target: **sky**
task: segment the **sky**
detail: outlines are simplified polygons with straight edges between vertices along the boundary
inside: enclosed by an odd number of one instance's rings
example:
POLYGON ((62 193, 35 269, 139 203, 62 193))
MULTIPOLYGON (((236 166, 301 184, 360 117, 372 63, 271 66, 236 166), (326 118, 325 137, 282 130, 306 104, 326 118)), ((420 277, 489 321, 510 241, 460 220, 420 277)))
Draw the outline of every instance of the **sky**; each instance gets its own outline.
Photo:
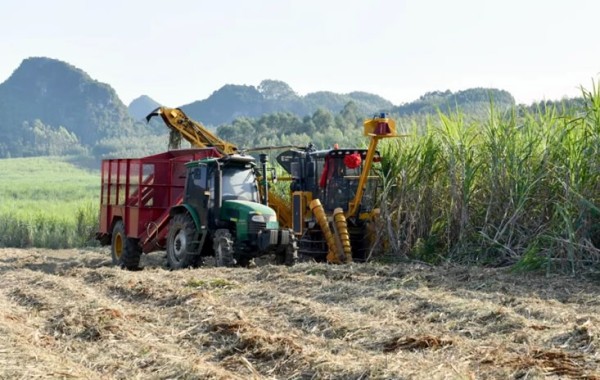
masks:
POLYGON ((225 84, 259 85, 264 78, 285 81, 300 95, 317 91, 349 92, 364 91, 380 95, 396 104, 410 102, 427 92, 448 89, 454 91, 475 87, 494 87, 510 91, 519 103, 579 96, 581 86, 589 89, 600 77, 599 0, 505 0, 501 1, 473 0, 364 0, 247 0, 171 0, 110 0, 96 1, 74 0, 0 0, 0 82, 5 81, 26 57, 44 56, 65 61, 85 71, 94 79, 111 85, 126 105, 139 95, 147 95, 167 106, 179 106, 206 98, 225 84))

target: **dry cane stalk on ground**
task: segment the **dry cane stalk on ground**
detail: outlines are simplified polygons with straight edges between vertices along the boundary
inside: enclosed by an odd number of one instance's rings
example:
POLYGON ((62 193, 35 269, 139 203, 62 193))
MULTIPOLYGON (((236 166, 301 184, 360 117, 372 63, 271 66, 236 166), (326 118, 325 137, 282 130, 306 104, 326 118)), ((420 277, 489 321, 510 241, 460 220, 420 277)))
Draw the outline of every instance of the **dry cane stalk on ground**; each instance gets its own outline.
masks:
POLYGON ((144 257, 145 270, 133 273, 110 267, 107 251, 0 249, 0 379, 31 378, 61 378, 300 379, 372 379, 431 378, 436 379, 559 378, 598 379, 600 363, 599 343, 600 287, 597 281, 564 277, 514 276, 503 270, 452 266, 432 267, 421 265, 365 265, 331 266, 319 264, 303 264, 290 268, 267 265, 252 269, 234 268, 205 268, 172 272, 164 269, 160 253, 144 257))

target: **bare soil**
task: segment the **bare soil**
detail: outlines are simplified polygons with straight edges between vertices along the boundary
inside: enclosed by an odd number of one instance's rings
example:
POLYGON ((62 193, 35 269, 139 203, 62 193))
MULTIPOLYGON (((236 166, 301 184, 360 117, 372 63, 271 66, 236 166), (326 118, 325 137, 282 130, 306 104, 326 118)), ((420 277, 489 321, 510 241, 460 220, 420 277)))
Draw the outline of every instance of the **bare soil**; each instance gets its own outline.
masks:
POLYGON ((506 270, 449 266, 356 264, 344 266, 304 263, 291 268, 267 265, 254 268, 204 268, 171 272, 164 267, 164 254, 152 254, 143 258, 144 271, 129 272, 111 266, 107 250, 84 250, 0 249, 0 379, 62 378, 109 379, 498 379, 502 378, 537 379, 547 378, 600 379, 600 283, 599 279, 510 273, 506 270))

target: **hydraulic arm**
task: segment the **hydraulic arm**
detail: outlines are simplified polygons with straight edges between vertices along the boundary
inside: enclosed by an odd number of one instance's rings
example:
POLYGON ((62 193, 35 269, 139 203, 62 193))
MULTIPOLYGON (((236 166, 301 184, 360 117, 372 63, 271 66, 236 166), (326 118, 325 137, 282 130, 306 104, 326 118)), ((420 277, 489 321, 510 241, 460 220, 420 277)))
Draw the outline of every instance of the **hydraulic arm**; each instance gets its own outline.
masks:
POLYGON ((233 154, 238 152, 237 147, 232 144, 222 140, 216 136, 201 124, 191 119, 179 108, 175 108, 159 107, 150 113, 146 118, 148 122, 154 116, 160 115, 167 126, 172 130, 179 132, 183 138, 190 142, 192 146, 201 148, 210 147, 216 148, 220 153, 228 155, 233 154))

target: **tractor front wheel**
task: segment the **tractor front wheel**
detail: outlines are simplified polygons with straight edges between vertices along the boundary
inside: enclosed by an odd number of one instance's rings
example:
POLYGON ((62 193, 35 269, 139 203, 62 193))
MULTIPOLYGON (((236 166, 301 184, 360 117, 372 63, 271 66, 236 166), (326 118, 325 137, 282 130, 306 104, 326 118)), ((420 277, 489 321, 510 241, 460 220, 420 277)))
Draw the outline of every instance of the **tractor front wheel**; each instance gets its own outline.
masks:
POLYGON ((277 263, 281 265, 291 266, 295 265, 298 261, 298 244, 297 239, 293 232, 290 229, 290 240, 287 246, 283 252, 277 255, 277 263))
POLYGON ((114 225, 111 238, 111 255, 113 264, 129 270, 138 270, 142 251, 138 239, 130 238, 126 236, 123 222, 119 219, 114 225))
POLYGON ((196 233, 196 227, 192 217, 186 213, 184 214, 176 214, 172 219, 170 223, 167 239, 167 260, 169 268, 176 270, 191 267, 197 267, 201 265, 202 259, 200 253, 189 253, 188 247, 195 237, 196 233))
POLYGON ((213 237, 213 245, 215 256, 215 266, 223 266, 227 267, 235 265, 236 263, 234 256, 233 240, 230 231, 226 229, 218 229, 215 233, 213 237))

